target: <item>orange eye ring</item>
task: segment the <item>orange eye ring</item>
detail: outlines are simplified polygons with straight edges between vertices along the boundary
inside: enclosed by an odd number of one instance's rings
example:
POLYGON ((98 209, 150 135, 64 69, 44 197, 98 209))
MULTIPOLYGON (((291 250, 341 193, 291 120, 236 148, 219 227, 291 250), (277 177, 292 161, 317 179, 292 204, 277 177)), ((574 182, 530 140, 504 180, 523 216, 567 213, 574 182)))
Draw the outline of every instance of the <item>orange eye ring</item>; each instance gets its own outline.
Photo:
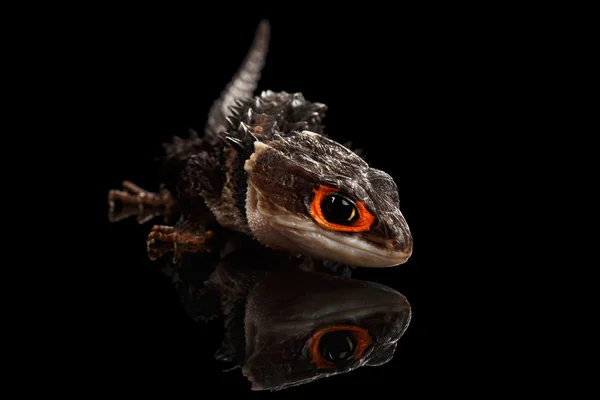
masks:
POLYGON ((326 196, 339 192, 339 190, 328 186, 320 186, 314 189, 313 188, 314 197, 310 204, 310 210, 313 217, 318 224, 323 227, 331 230, 349 232, 360 232, 369 230, 375 218, 366 208, 363 202, 357 201, 355 203, 358 214, 358 219, 349 225, 345 225, 328 222, 325 217, 321 205, 326 196))
POLYGON ((360 358, 368 347, 372 342, 371 337, 366 329, 352 325, 333 325, 320 329, 313 334, 309 340, 308 346, 312 359, 312 363, 316 365, 317 369, 332 369, 336 368, 335 364, 325 359, 319 350, 319 345, 321 340, 326 333, 338 331, 349 331, 356 341, 356 346, 352 358, 356 360, 360 358))

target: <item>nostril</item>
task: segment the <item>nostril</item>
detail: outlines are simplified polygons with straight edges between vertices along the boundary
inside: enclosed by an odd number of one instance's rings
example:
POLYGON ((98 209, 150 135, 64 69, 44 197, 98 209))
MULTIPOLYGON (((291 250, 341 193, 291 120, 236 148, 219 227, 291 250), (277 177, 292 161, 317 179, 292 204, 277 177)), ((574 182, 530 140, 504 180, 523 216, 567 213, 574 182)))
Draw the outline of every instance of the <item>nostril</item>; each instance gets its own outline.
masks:
POLYGON ((389 250, 399 250, 401 245, 400 241, 399 241, 395 239, 389 239, 386 241, 386 245, 389 250))

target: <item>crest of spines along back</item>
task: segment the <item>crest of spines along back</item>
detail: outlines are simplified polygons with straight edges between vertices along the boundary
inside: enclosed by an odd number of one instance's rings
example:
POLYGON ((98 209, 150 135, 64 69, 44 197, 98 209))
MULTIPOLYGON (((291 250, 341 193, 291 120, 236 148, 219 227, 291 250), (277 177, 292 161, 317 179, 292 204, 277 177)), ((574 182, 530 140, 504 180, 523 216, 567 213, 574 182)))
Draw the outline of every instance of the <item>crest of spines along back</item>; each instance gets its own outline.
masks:
POLYGON ((243 151, 253 152, 253 142, 275 140, 289 135, 293 132, 306 130, 321 134, 325 125, 321 123, 328 106, 321 103, 314 103, 306 100, 301 93, 290 94, 286 92, 265 91, 251 99, 237 100, 230 108, 232 115, 226 119, 230 127, 225 134, 225 139, 236 148, 243 151))

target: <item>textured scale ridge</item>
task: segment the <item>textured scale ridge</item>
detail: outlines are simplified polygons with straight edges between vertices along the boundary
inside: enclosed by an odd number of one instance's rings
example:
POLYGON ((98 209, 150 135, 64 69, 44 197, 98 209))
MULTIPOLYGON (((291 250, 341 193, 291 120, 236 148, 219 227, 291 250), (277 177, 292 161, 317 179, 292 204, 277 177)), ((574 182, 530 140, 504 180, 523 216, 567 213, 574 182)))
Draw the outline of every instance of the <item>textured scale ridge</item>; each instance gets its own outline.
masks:
POLYGON ((295 132, 307 130, 316 133, 323 134, 324 126, 322 122, 327 108, 325 104, 307 101, 301 93, 274 92, 267 90, 252 99, 240 101, 230 108, 232 115, 227 119, 229 126, 226 136, 230 141, 238 144, 251 152, 251 145, 255 140, 270 141, 288 137, 295 132))
POLYGON ((207 133, 218 133, 226 129, 226 121, 229 113, 229 109, 232 105, 241 100, 252 97, 259 81, 262 68, 264 67, 266 57, 270 38, 270 27, 268 21, 262 20, 258 27, 253 41, 249 51, 238 70, 221 94, 219 98, 213 105, 208 115, 206 130, 207 133))
POLYGON ((198 195, 209 196, 211 192, 221 191, 224 178, 224 172, 221 166, 224 155, 224 150, 218 135, 210 133, 200 138, 195 130, 190 130, 189 137, 185 138, 174 136, 172 141, 164 144, 165 155, 159 159, 162 163, 161 180, 167 188, 180 197, 190 197, 190 192, 195 191, 198 195))

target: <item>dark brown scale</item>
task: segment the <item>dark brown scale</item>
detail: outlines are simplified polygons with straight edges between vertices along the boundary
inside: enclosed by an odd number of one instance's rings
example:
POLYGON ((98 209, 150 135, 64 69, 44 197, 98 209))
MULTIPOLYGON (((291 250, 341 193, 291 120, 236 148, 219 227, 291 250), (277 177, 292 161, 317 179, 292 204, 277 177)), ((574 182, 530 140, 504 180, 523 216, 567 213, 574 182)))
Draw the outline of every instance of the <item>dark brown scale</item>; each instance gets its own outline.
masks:
POLYGON ((317 133, 322 134, 324 127, 322 123, 327 108, 325 104, 307 101, 301 93, 295 93, 264 91, 260 96, 240 102, 231 108, 232 115, 228 119, 229 127, 226 136, 245 145, 250 153, 252 152, 251 144, 257 139, 264 141, 277 140, 277 135, 285 137, 296 131, 306 130, 317 133))
POLYGON ((223 164, 223 147, 222 142, 212 135, 206 135, 200 139, 195 131, 190 130, 189 138, 174 137, 172 142, 162 144, 165 150, 165 154, 160 160, 162 161, 161 176, 161 180, 172 193, 178 193, 181 177, 191 169, 195 169, 191 165, 196 164, 206 172, 202 176, 204 186, 214 191, 221 192, 224 179, 224 172, 219 166, 223 164))

